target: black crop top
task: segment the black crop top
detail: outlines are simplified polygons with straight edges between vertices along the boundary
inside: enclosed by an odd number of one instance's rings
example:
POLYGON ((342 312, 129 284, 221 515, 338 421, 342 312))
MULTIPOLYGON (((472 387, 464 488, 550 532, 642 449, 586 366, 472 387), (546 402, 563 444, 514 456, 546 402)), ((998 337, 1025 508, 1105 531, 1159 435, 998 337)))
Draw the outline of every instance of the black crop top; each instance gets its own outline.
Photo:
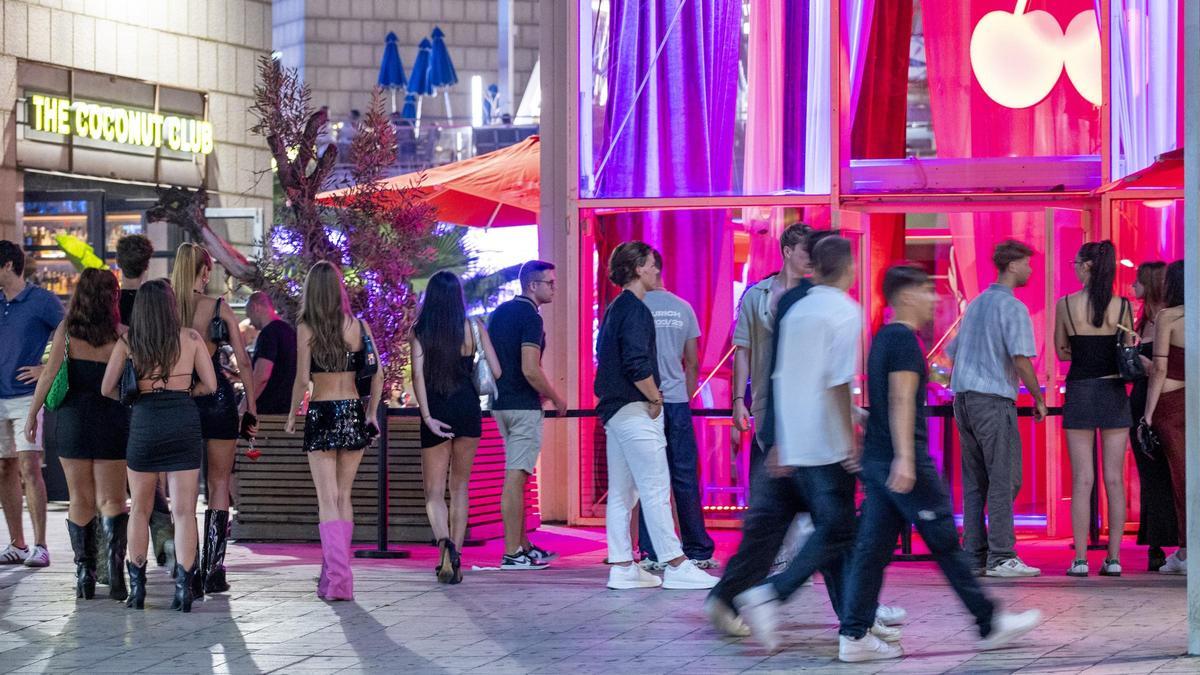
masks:
POLYGON ((1068 341, 1071 348, 1071 362, 1066 379, 1070 381, 1111 377, 1119 374, 1116 356, 1116 348, 1119 332, 1101 335, 1081 335, 1075 334, 1076 329, 1068 302, 1066 310, 1072 333, 1068 335, 1068 341))
POLYGON ((346 353, 346 368, 342 370, 326 370, 318 365, 314 358, 311 362, 311 373, 318 373, 349 372, 356 372, 362 369, 365 363, 366 355, 366 347, 365 346, 359 350, 346 353))

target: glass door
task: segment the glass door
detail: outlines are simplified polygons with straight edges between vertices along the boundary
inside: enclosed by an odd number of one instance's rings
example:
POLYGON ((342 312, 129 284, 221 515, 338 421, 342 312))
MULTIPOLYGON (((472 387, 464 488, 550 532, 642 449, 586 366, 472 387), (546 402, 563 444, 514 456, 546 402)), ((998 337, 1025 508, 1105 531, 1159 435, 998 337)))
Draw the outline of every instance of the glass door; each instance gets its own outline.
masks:
POLYGON ((76 263, 87 245, 98 256, 103 256, 104 192, 100 190, 74 190, 70 191, 26 191, 21 222, 26 252, 32 257, 32 265, 27 266, 26 276, 34 283, 64 298, 71 294, 77 282, 79 269, 76 263))

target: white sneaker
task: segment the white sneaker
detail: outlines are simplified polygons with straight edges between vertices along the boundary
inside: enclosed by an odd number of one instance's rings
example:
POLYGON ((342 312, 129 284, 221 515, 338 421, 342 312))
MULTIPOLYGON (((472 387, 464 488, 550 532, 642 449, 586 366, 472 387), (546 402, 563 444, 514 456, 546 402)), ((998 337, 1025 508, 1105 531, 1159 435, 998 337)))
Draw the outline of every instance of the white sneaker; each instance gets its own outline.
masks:
POLYGON ((629 565, 613 565, 610 569, 607 587, 616 590, 625 590, 643 588, 652 588, 662 585, 662 579, 643 570, 636 564, 629 565))
POLYGON ((1166 563, 1157 571, 1161 574, 1170 575, 1187 575, 1187 565, 1186 561, 1179 558, 1179 550, 1167 557, 1166 563))
POLYGON ((50 566, 50 557, 46 546, 36 545, 31 547, 29 555, 24 561, 24 566, 32 568, 42 568, 50 566))
POLYGON ((902 624, 907 619, 907 614, 906 610, 900 607, 881 605, 877 605, 876 617, 877 621, 887 626, 894 626, 902 624))
POLYGON ((716 597, 709 597, 705 602, 704 608, 711 624, 715 630, 724 635, 732 637, 747 637, 751 635, 750 629, 738 615, 734 612, 732 608, 716 597))
POLYGON ((900 641, 902 632, 900 628, 892 627, 886 625, 877 618, 873 626, 871 627, 870 632, 881 640, 888 643, 897 643, 900 641))
POLYGON ((1016 639, 1031 631, 1040 623, 1042 615, 1040 610, 1034 609, 1017 614, 1003 612, 996 615, 993 619, 992 632, 979 642, 979 649, 984 650, 996 649, 1007 645, 1016 639))
POLYGON ((1017 557, 1013 557, 988 568, 985 574, 989 577, 1011 578, 1020 577, 1035 577, 1041 575, 1041 570, 1037 568, 1030 566, 1017 557))
POLYGON ((662 585, 664 589, 683 590, 697 590, 710 589, 718 583, 719 579, 699 569, 692 560, 686 560, 677 566, 666 565, 662 585))
POLYGON ((751 588, 735 597, 734 602, 743 620, 749 627, 754 638, 764 645, 771 653, 780 647, 780 639, 778 635, 779 615, 779 600, 774 588, 768 584, 762 584, 751 588))
POLYGON ((857 640, 847 636, 839 636, 839 652, 838 657, 840 661, 852 663, 899 658, 905 655, 900 643, 890 644, 883 641, 870 632, 863 637, 857 640))
POLYGON ((0 564, 23 564, 30 554, 29 547, 19 548, 10 543, 2 550, 0 550, 0 564))

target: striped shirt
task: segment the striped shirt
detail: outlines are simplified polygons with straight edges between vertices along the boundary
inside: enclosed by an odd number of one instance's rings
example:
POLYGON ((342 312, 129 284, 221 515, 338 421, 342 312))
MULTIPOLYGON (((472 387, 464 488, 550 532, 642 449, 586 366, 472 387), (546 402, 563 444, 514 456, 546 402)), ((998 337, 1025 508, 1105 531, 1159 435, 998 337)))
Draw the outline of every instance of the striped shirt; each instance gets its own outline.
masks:
POLYGON ((1012 359, 1018 356, 1036 358, 1037 351, 1032 322, 1028 309, 1014 294, 1012 289, 1002 284, 992 284, 968 306, 956 337, 947 350, 948 355, 954 362, 950 388, 957 393, 973 392, 1003 397, 1015 401, 1018 397, 1020 381, 1012 359))

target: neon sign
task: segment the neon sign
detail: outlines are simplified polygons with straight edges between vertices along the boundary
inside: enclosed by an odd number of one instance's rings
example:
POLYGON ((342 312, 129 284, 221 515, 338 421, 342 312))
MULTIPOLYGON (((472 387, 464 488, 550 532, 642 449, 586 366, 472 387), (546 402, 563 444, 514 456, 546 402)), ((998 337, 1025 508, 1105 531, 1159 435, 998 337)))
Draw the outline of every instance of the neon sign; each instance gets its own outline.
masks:
POLYGON ((29 125, 36 131, 125 145, 153 148, 166 147, 174 151, 202 155, 211 154, 214 146, 213 124, 205 120, 105 104, 77 101, 48 95, 34 94, 29 97, 29 125))
POLYGON ((1096 13, 1092 10, 1080 12, 1070 21, 1065 33, 1052 13, 1041 10, 1025 12, 1029 0, 1017 0, 1014 12, 992 11, 983 16, 973 30, 970 43, 970 58, 973 72, 982 89, 990 99, 1003 106, 1015 109, 1028 108, 1042 101, 1053 89, 1065 68, 1068 78, 1082 97, 1097 107, 1102 103, 1101 44, 1096 13))

